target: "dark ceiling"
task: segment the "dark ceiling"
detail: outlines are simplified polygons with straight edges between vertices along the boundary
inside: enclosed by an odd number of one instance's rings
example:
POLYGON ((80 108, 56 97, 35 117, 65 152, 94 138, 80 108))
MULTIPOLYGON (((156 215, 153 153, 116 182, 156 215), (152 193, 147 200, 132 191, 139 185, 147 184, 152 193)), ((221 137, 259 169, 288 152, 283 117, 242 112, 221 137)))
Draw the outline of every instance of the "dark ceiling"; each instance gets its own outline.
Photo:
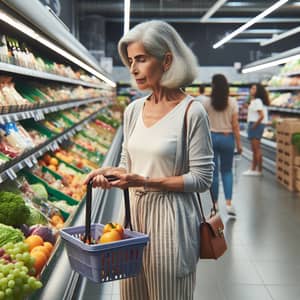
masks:
MULTIPOLYGON (((197 55, 200 65, 231 65, 238 60, 243 64, 269 56, 273 54, 299 46, 299 33, 268 46, 261 46, 260 42, 269 39, 274 35, 300 26, 300 1, 289 1, 266 17, 215 51, 211 46, 223 37, 262 12, 276 2, 276 0, 268 0, 252 1, 242 0, 238 1, 228 0, 205 22, 201 22, 201 18, 210 8, 216 4, 217 0, 131 0, 131 26, 139 22, 151 19, 162 19, 172 24, 179 32, 197 55)), ((88 38, 89 27, 93 27, 89 21, 99 17, 105 29, 105 55, 113 57, 115 66, 120 63, 116 49, 117 43, 123 32, 124 0, 111 1, 103 0, 76 0, 76 14, 79 19, 79 24, 80 39, 89 49, 97 47, 97 42, 93 44, 93 38, 88 38)))
MULTIPOLYGON (((214 0, 158 0, 131 0, 131 16, 133 19, 138 18, 140 19, 157 18, 169 19, 169 21, 180 20, 190 22, 196 22, 204 15, 206 11, 214 5, 218 1, 214 0)), ((230 18, 251 17, 256 15, 277 1, 273 0, 248 1, 243 0, 241 1, 226 1, 217 11, 213 16, 213 18, 218 18, 223 17, 230 18)), ((122 0, 113 1, 85 0, 78 0, 78 7, 80 14, 99 14, 111 19, 118 18, 123 18, 123 13, 124 1, 122 0)), ((297 12, 298 14, 298 23, 299 21, 300 1, 289 1, 278 10, 271 15, 274 17, 297 18, 297 12)))

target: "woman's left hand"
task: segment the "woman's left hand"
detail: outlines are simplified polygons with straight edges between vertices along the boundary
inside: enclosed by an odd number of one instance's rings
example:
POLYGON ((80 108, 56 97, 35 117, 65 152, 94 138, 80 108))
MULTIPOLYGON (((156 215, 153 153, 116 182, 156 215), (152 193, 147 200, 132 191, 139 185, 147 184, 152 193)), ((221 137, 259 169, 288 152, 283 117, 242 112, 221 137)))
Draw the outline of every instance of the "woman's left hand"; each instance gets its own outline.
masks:
POLYGON ((130 173, 122 173, 120 174, 114 173, 118 179, 119 180, 112 181, 111 184, 112 187, 117 187, 123 189, 125 189, 131 187, 140 187, 145 185, 145 177, 136 174, 130 173))

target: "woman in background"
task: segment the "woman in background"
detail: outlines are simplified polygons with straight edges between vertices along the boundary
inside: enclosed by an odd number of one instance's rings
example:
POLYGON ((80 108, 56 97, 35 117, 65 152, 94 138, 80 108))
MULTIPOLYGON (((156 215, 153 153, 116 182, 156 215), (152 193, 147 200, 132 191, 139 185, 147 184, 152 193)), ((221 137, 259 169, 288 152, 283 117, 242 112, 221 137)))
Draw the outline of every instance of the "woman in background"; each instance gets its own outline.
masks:
POLYGON ((213 199, 217 204, 219 192, 219 171, 221 174, 226 202, 226 209, 229 214, 235 215, 235 210, 232 204, 233 180, 233 174, 232 170, 235 144, 236 143, 237 152, 240 154, 242 152, 242 148, 240 140, 240 132, 238 118, 238 106, 236 100, 229 97, 229 88, 227 80, 225 76, 221 74, 215 74, 212 79, 212 91, 211 98, 203 102, 203 104, 208 114, 210 122, 214 154, 214 159, 215 167, 213 175, 212 193, 213 199))
POLYGON ((267 107, 270 103, 268 93, 264 87, 264 86, 259 83, 257 84, 253 84, 250 89, 250 103, 248 107, 247 121, 248 125, 248 138, 251 142, 252 156, 252 163, 251 168, 243 173, 243 175, 256 176, 262 176, 262 169, 263 161, 261 147, 261 140, 265 126, 268 121, 268 112, 267 107))

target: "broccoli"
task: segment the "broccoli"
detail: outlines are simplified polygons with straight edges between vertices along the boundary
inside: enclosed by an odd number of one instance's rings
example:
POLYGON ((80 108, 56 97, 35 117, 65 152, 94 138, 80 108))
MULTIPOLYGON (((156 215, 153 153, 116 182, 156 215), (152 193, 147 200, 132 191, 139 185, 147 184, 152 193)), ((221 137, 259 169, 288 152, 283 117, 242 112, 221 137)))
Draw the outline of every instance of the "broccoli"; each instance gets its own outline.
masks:
POLYGON ((27 207, 23 198, 19 195, 17 195, 13 193, 4 191, 0 191, 0 223, 13 226, 18 226, 26 222, 27 218, 29 217, 30 211, 28 207, 27 207))

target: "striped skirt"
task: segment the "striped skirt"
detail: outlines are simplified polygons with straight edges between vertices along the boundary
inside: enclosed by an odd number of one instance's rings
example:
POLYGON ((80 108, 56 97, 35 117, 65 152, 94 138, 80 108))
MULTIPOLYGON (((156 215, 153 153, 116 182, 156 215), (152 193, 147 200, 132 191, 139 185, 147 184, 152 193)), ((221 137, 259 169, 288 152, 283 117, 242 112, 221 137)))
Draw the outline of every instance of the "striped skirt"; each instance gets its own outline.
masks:
POLYGON ((195 286, 195 280, 196 278, 195 271, 183 277, 176 277, 176 265, 177 261, 176 252, 177 247, 176 242, 181 240, 175 236, 175 215, 173 203, 174 203, 174 193, 168 192, 149 192, 131 191, 130 199, 131 209, 131 218, 133 229, 148 234, 150 238, 150 241, 144 250, 143 257, 143 263, 141 273, 136 277, 123 280, 120 281, 120 294, 122 300, 192 300, 195 286))

